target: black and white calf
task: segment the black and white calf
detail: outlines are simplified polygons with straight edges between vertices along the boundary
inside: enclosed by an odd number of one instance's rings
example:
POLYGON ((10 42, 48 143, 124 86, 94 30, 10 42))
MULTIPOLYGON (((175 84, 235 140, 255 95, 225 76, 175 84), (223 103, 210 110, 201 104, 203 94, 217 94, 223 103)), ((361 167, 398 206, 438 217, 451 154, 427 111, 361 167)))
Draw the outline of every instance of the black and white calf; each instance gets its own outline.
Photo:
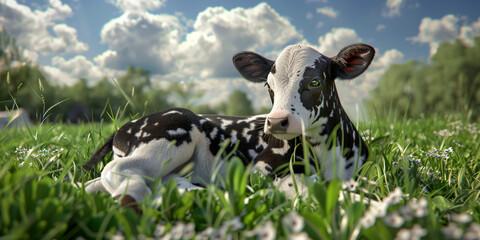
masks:
MULTIPOLYGON (((372 47, 364 44, 356 44, 345 47, 333 58, 326 57, 314 49, 304 45, 294 45, 286 47, 274 62, 252 52, 241 52, 233 57, 233 63, 243 77, 253 82, 264 83, 267 88, 273 104, 271 112, 265 115, 242 117, 207 115, 198 115, 186 109, 172 109, 143 117, 125 124, 95 153, 85 167, 89 168, 102 159, 108 152, 113 151, 113 160, 106 165, 99 178, 87 182, 87 191, 94 192, 99 190, 109 193, 114 197, 124 196, 133 201, 142 201, 150 189, 153 179, 164 178, 181 170, 187 165, 193 165, 191 172, 191 182, 200 185, 210 182, 215 165, 214 160, 222 145, 228 138, 230 141, 225 152, 231 152, 238 141, 238 148, 235 153, 247 164, 253 162, 256 168, 270 175, 278 166, 288 163, 293 153, 297 161, 303 161, 302 147, 297 147, 301 142, 302 135, 310 143, 322 169, 321 176, 325 179, 330 180, 336 177, 346 180, 352 177, 356 170, 367 160, 368 152, 366 145, 346 114, 340 102, 334 81, 337 77, 343 79, 355 78, 366 70, 376 53, 372 47)), ((305 163, 315 166, 314 157, 305 163)), ((224 167, 220 166, 220 175, 225 174, 224 167)), ((295 167, 295 171, 303 171, 304 167, 295 167)))

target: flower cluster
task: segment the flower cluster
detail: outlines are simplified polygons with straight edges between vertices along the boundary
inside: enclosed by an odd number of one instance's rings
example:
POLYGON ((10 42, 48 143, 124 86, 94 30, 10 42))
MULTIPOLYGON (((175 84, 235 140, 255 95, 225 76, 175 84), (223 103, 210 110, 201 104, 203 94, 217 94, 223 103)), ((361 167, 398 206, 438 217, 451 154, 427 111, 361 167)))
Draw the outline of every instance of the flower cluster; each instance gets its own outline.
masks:
MULTIPOLYGON (((222 226, 219 228, 208 227, 202 231, 195 234, 195 223, 189 223, 177 222, 171 227, 169 231, 165 231, 166 228, 164 224, 157 224, 156 228, 153 235, 155 239, 232 239, 232 233, 243 229, 245 227, 239 216, 234 218, 235 219, 223 222, 222 226)), ((295 211, 294 210, 281 219, 284 228, 290 235, 290 239, 309 239, 308 235, 303 231, 305 224, 304 218, 295 211)), ((269 240, 276 239, 277 234, 277 230, 272 221, 269 220, 263 224, 258 226, 253 229, 248 231, 244 231, 245 237, 255 237, 256 239, 269 240)))
POLYGON ((365 129, 367 130, 361 131, 360 135, 362 136, 364 140, 368 141, 372 141, 376 138, 373 137, 371 132, 370 129, 365 129))
POLYGON ((472 222, 472 217, 469 215, 464 213, 462 214, 449 214, 449 220, 451 220, 448 225, 441 230, 443 234, 447 237, 451 239, 480 239, 480 224, 476 222, 472 222))
MULTIPOLYGON (((57 160, 64 149, 63 148, 55 149, 46 148, 42 149, 35 150, 34 148, 30 149, 22 148, 16 148, 15 152, 17 155, 17 159, 20 163, 19 162, 19 167, 21 167, 25 164, 25 160, 27 160, 27 157, 42 163, 48 163, 46 164, 57 162, 57 160)), ((29 162, 29 167, 33 166, 33 162, 29 162)))
POLYGON ((449 160, 453 151, 452 147, 450 147, 448 148, 443 150, 439 150, 435 148, 432 150, 426 152, 424 151, 420 151, 420 155, 423 156, 432 157, 441 160, 445 161, 449 160))
POLYGON ((418 224, 416 224, 410 229, 405 228, 400 230, 397 234, 395 238, 395 240, 413 240, 420 239, 426 235, 427 234, 427 230, 423 228, 418 224))
POLYGON ((404 164, 399 164, 402 160, 408 162, 407 167, 407 171, 415 170, 416 176, 424 192, 428 192, 432 187, 439 186, 444 183, 445 179, 442 179, 442 172, 451 170, 445 168, 450 164, 454 152, 452 146, 443 150, 441 150, 434 148, 428 151, 419 150, 419 153, 410 154, 403 157, 399 157, 399 160, 395 162, 392 162, 392 167, 394 168, 398 167, 402 171, 404 164), (435 169, 431 167, 424 166, 433 163, 437 162, 442 160, 444 164, 440 165, 435 163, 434 166, 440 166, 444 167, 445 169, 435 169))
POLYGON ((476 124, 471 123, 467 124, 466 124, 461 121, 454 121, 456 122, 449 123, 450 129, 443 129, 438 131, 434 131, 434 134, 438 136, 444 137, 448 137, 459 134, 462 132, 466 132, 471 135, 476 134, 480 134, 480 129, 477 128, 476 124))
MULTIPOLYGON (((403 193, 400 188, 396 187, 386 198, 379 202, 372 202, 369 208, 364 215, 360 220, 360 222, 363 228, 369 228, 375 224, 377 218, 385 218, 387 215, 387 211, 390 205, 394 205, 400 202, 403 197, 403 193)), ((390 220, 394 220, 394 215, 387 217, 390 220)))
MULTIPOLYGON (((377 219, 381 219, 389 227, 397 229, 405 225, 406 222, 410 222, 416 219, 424 217, 428 215, 428 203, 425 198, 417 199, 412 199, 406 202, 406 204, 388 212, 390 206, 397 205, 403 199, 403 194, 400 188, 396 188, 385 198, 379 202, 372 203, 364 215, 360 220, 360 223, 363 228, 368 228, 374 225, 377 219)), ((426 235, 426 230, 416 223, 411 229, 405 228, 400 229, 397 234, 395 239, 419 239, 426 235)))

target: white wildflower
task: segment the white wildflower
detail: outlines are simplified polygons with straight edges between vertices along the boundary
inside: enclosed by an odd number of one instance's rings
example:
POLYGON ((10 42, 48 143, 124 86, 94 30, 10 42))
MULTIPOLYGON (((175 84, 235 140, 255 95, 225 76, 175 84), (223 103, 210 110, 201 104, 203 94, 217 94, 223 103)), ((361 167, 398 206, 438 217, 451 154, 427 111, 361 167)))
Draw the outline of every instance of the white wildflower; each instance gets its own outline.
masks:
POLYGON ((370 205, 370 207, 369 211, 373 211, 376 217, 384 217, 386 214, 389 206, 388 203, 384 202, 379 202, 378 204, 374 204, 370 205))
POLYGON ((344 189, 348 189, 348 190, 353 192, 354 191, 355 191, 358 185, 358 182, 354 181, 356 180, 351 179, 347 181, 346 181, 342 184, 342 188, 344 189))
POLYGON ((472 222, 465 233, 464 238, 465 239, 472 240, 476 239, 480 239, 480 224, 476 222, 472 222))
POLYGON ((185 229, 185 224, 181 222, 178 222, 170 229, 171 239, 181 239, 183 235, 184 227, 185 229))
POLYGON ((451 214, 449 215, 450 217, 454 222, 463 224, 468 223, 472 221, 472 217, 469 215, 465 213, 461 214, 451 214))
POLYGON ((441 230, 448 238, 453 239, 459 239, 462 235, 462 229, 458 228, 456 224, 457 223, 450 222, 447 227, 441 229, 441 230))
POLYGON ((121 232, 117 230, 115 234, 113 236, 112 235, 110 239, 115 240, 124 240, 125 238, 125 237, 121 232))
POLYGON ((196 239, 201 240, 207 240, 211 237, 210 236, 214 237, 213 236, 214 229, 211 227, 209 227, 207 228, 201 232, 197 234, 196 239))
POLYGON ((189 222, 191 223, 188 223, 184 226, 183 231, 182 238, 185 239, 192 239, 195 235, 195 224, 193 222, 189 222))
POLYGON ((414 239, 420 239, 422 237, 426 236, 427 232, 427 230, 423 228, 418 224, 416 224, 412 227, 411 231, 413 240, 414 239))
POLYGON ((165 226, 161 224, 157 224, 154 232, 154 237, 158 238, 158 237, 162 236, 165 232, 165 226))
POLYGON ((447 130, 448 129, 441 129, 443 130, 435 131, 434 130, 434 134, 438 136, 445 137, 453 136, 455 133, 455 132, 447 130))
POLYGON ((232 229, 230 230, 236 231, 244 228, 244 226, 243 221, 242 223, 240 216, 239 218, 238 216, 233 219, 229 221, 225 222, 224 223, 224 227, 228 228, 229 227, 232 229))
POLYGON ((271 221, 267 221, 266 223, 262 225, 257 227, 251 232, 246 234, 248 236, 247 237, 256 235, 258 240, 274 240, 276 237, 276 230, 272 222, 271 221))
POLYGON ((410 221, 412 220, 414 216, 410 208, 411 207, 405 206, 403 206, 399 208, 399 210, 405 221, 410 221))
POLYGON ((307 233, 303 232, 299 233, 296 233, 289 236, 289 239, 292 240, 309 240, 311 239, 308 235, 307 233))
POLYGON ((304 218, 301 216, 295 211, 292 211, 282 219, 283 225, 287 227, 294 233, 300 232, 304 227, 304 218))
POLYGON ((376 219, 376 215, 370 209, 366 211, 364 215, 360 220, 360 222, 361 226, 365 229, 369 228, 375 224, 376 219))
POLYGON ((384 217, 384 223, 391 227, 398 228, 403 225, 405 221, 404 221, 403 217, 399 215, 399 213, 395 211, 396 212, 393 212, 384 217))
POLYGON ((391 205, 399 203, 403 196, 403 192, 402 192, 401 188, 397 187, 382 201, 390 205, 391 205))
POLYGON ((428 214, 428 203, 426 199, 424 198, 422 198, 418 200, 416 199, 411 199, 413 200, 409 201, 408 206, 412 211, 414 216, 419 218, 424 217, 428 214))
POLYGON ((410 236, 411 234, 409 229, 401 229, 397 234, 395 238, 395 240, 410 240, 410 236))
POLYGON ((412 228, 413 229, 401 229, 397 234, 395 238, 397 240, 415 240, 420 239, 426 235, 427 234, 427 230, 423 229, 419 224, 415 224, 412 228))

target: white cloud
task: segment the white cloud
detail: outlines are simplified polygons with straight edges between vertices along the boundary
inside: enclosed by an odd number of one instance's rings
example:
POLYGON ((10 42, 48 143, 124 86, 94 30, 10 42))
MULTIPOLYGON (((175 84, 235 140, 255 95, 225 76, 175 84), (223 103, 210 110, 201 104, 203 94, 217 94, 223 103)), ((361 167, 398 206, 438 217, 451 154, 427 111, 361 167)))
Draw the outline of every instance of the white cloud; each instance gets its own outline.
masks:
POLYGON ((391 49, 383 53, 383 55, 373 62, 370 68, 372 68, 376 70, 380 69, 384 70, 388 68, 390 65, 400 63, 403 59, 403 54, 399 51, 395 49, 391 49))
POLYGON ((101 36, 102 42, 108 44, 109 50, 101 54, 94 59, 100 66, 119 70, 124 69, 130 65, 140 66, 154 74, 157 73, 166 74, 176 70, 174 55, 182 34, 184 28, 179 21, 177 17, 169 15, 157 15, 146 12, 140 13, 126 12, 118 18, 113 19, 104 26, 101 32, 101 36))
POLYGON ((84 56, 78 55, 68 60, 57 56, 52 58, 52 66, 45 66, 41 68, 43 73, 50 79, 55 80, 56 83, 69 85, 74 84, 75 81, 80 78, 84 78, 90 81, 94 81, 98 80, 107 74, 100 69, 100 68, 90 61, 84 56))
POLYGON ((330 7, 325 7, 321 8, 317 8, 317 13, 324 15, 331 18, 336 18, 338 14, 338 12, 332 8, 330 7))
POLYGON ((469 45, 473 45, 473 41, 474 37, 480 35, 480 16, 477 21, 472 23, 471 25, 466 25, 461 27, 460 30, 460 36, 459 36, 464 42, 465 43, 469 45))
POLYGON ((453 15, 449 14, 440 19, 423 18, 420 24, 419 28, 419 32, 417 36, 409 38, 407 38, 413 42, 428 43, 430 47, 430 56, 432 56, 436 51, 438 47, 441 42, 451 41, 455 40, 458 36, 458 23, 459 19, 453 15))
POLYGON ((378 26, 377 24, 376 31, 381 31, 386 29, 386 26, 382 24, 379 24, 378 26))
POLYGON ((306 0, 306 3, 324 3, 324 4, 328 2, 328 0, 306 0))
POLYGON ((362 39, 356 34, 355 30, 347 28, 334 28, 323 36, 319 37, 318 41, 319 45, 317 48, 320 52, 327 56, 331 57, 336 55, 342 48, 350 44, 362 42, 362 39))
POLYGON ((440 19, 423 18, 419 27, 419 32, 417 36, 408 38, 406 39, 413 42, 426 43, 430 45, 430 56, 435 54, 441 42, 452 42, 457 39, 459 39, 468 45, 472 45, 475 37, 480 35, 480 18, 476 21, 469 24, 466 23, 466 19, 463 17, 457 17, 449 13, 440 19), (459 26, 459 22, 464 22, 463 26, 459 26))
POLYGON ((386 8, 388 8, 382 12, 382 16, 389 17, 399 16, 400 14, 400 9, 404 0, 387 0, 386 4, 386 8))
POLYGON ((306 19, 310 19, 309 20, 313 18, 313 14, 311 12, 307 12, 306 17, 306 19))
POLYGON ((266 52, 282 48, 289 43, 299 41, 302 37, 291 23, 285 18, 281 16, 267 4, 262 3, 254 7, 246 9, 242 8, 236 8, 229 11, 221 7, 208 8, 199 14, 193 26, 194 30, 187 35, 185 41, 180 44, 179 51, 179 63, 183 69, 190 73, 192 71, 200 74, 202 78, 213 77, 226 77, 237 76, 230 60, 235 53, 245 50, 253 50, 262 52, 266 52))
POLYGON ((146 12, 127 12, 118 18, 112 20, 103 27, 101 35, 102 41, 108 45, 109 50, 97 56, 95 60, 100 66, 115 69, 124 69, 129 65, 133 63, 149 71, 153 74, 162 74, 167 79, 184 80, 190 76, 202 79, 213 77, 229 77, 236 76, 230 60, 235 53, 244 50, 258 50, 267 52, 283 46, 290 42, 299 41, 302 37, 285 17, 281 16, 267 4, 262 3, 252 8, 237 8, 230 10, 220 7, 211 7, 199 13, 192 26, 193 30, 186 35, 185 32, 188 24, 173 15, 157 15, 146 12))
POLYGON ((129 11, 138 12, 143 12, 160 8, 163 4, 163 0, 109 0, 109 2, 113 4, 118 8, 125 12, 129 11))
POLYGON ((39 52, 43 54, 61 54, 88 51, 88 45, 82 42, 77 39, 77 33, 75 29, 59 22, 64 20, 68 17, 72 15, 72 10, 67 4, 63 4, 60 0, 50 0, 49 5, 45 10, 37 9, 33 11, 27 6, 19 4, 13 0, 0 1, 0 26, 6 29, 6 31, 17 39, 17 44, 23 47, 29 51, 31 56, 36 54, 32 52, 39 52))

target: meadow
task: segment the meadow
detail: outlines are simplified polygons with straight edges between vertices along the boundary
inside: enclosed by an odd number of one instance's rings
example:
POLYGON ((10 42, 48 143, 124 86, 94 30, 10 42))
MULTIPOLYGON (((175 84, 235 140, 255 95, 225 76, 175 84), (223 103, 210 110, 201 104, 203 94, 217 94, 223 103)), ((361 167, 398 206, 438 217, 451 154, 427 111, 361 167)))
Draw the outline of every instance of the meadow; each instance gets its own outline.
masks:
POLYGON ((344 183, 337 181, 325 182, 320 179, 313 181, 306 180, 308 192, 289 199, 271 184, 272 179, 250 173, 250 166, 245 167, 235 158, 229 159, 227 176, 222 186, 208 185, 205 189, 179 192, 174 181, 163 183, 155 182, 156 200, 149 199, 139 204, 143 213, 140 217, 131 209, 122 207, 107 194, 87 194, 81 184, 99 175, 105 162, 89 173, 80 167, 111 134, 126 121, 110 113, 110 121, 73 125, 65 123, 52 124, 44 122, 22 129, 2 129, 0 135, 0 239, 369 239, 480 239, 480 125, 456 116, 420 117, 414 120, 405 118, 375 119, 357 125, 369 145, 371 157, 361 170, 359 178, 344 183))

